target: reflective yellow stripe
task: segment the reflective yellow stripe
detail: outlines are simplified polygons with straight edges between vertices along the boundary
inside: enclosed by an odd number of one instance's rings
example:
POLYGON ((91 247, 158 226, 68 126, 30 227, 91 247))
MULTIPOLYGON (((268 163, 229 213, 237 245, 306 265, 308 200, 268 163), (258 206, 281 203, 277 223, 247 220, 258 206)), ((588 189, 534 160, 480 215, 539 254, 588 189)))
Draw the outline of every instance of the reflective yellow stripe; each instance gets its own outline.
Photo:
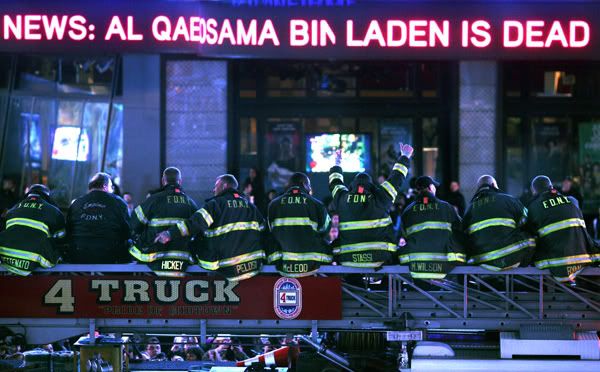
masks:
POLYGON ((390 182, 386 181, 381 184, 381 185, 387 192, 393 200, 395 200, 398 193, 397 192, 395 188, 390 182))
POLYGON ((510 245, 497 249, 493 251, 474 256, 469 259, 469 263, 477 264, 501 258, 513 253, 517 252, 530 247, 535 247, 535 239, 527 239, 510 245))
POLYGON ((590 257, 592 260, 592 261, 596 262, 600 261, 600 254, 594 254, 590 255, 590 257))
POLYGON ((6 270, 12 273, 22 276, 27 276, 31 274, 31 271, 30 271, 19 269, 4 263, 0 263, 0 266, 4 267, 6 270))
POLYGON ((236 265, 242 263, 259 259, 265 258, 265 254, 263 250, 259 250, 245 254, 239 255, 232 258, 225 259, 218 262, 219 267, 227 267, 236 265))
POLYGON ((585 228, 586 226, 584 220, 577 218, 572 218, 553 223, 548 225, 538 230, 538 236, 543 237, 557 231, 568 228, 577 227, 581 227, 585 228))
POLYGON ((210 227, 214 222, 213 218, 212 217, 209 213, 208 211, 207 211, 203 208, 202 208, 196 212, 199 213, 203 216, 203 217, 208 227, 210 227))
POLYGON ((318 230, 318 232, 322 233, 326 231, 328 228, 331 222, 331 219, 328 213, 326 212, 324 213, 326 213, 325 217, 325 221, 321 229, 318 230))
POLYGON ((319 269, 316 269, 311 271, 303 273, 290 273, 278 270, 279 274, 283 276, 288 277, 296 278, 308 276, 312 275, 318 272, 319 269))
POLYGON ((11 218, 6 223, 6 229, 7 229, 13 226, 20 226, 29 227, 44 232, 48 236, 50 236, 49 229, 48 225, 42 222, 36 220, 25 218, 11 218))
POLYGON ((375 228, 379 228, 388 226, 392 224, 392 219, 388 216, 389 217, 379 219, 367 220, 360 220, 354 221, 340 222, 339 226, 339 230, 342 231, 354 230, 375 228))
POLYGON ((152 218, 148 224, 148 225, 152 227, 166 227, 176 225, 180 222, 184 220, 185 219, 179 218, 152 218))
POLYGON ((186 273, 185 272, 175 271, 159 271, 153 270, 154 273, 159 276, 168 277, 185 277, 186 275, 186 273))
POLYGON ((334 198, 338 191, 346 191, 348 190, 346 186, 344 185, 337 185, 333 188, 332 193, 332 198, 333 196, 334 198))
POLYGON ((432 273, 416 272, 412 272, 411 270, 411 277, 418 279, 443 279, 445 278, 447 274, 441 273, 432 273))
POLYGON ((290 218, 278 218, 273 221, 271 225, 272 227, 293 226, 310 226, 313 230, 317 231, 318 223, 313 221, 308 218, 304 217, 292 217, 290 218))
POLYGON ((239 222, 231 223, 212 229, 206 230, 204 234, 206 237, 210 238, 226 234, 230 232, 237 231, 244 231, 251 230, 260 231, 260 224, 255 221, 251 221, 247 222, 239 222))
POLYGON ((280 260, 282 256, 281 252, 275 252, 271 254, 267 257, 267 262, 270 263, 274 262, 275 261, 280 260))
POLYGON ((580 255, 570 256, 566 257, 541 260, 535 262, 536 267, 542 269, 554 267, 564 266, 578 264, 591 263, 592 261, 588 254, 582 254, 580 255))
POLYGON ((188 229, 185 221, 180 221, 176 225, 182 237, 185 237, 189 235, 189 231, 188 229))
POLYGON ((38 263, 41 267, 46 268, 50 268, 55 265, 42 256, 36 253, 21 250, 7 247, 0 246, 0 255, 4 255, 9 257, 26 260, 38 263))
POLYGON ((386 242, 365 242, 363 243, 358 243, 343 245, 335 248, 334 253, 339 254, 343 254, 363 251, 370 250, 376 250, 394 252, 396 251, 396 245, 392 243, 386 242))
POLYGON ((145 215, 141 206, 139 206, 135 208, 134 212, 135 212, 138 219, 138 220, 144 224, 148 224, 148 220, 145 215))
POLYGON ((217 270, 219 267, 219 261, 208 261, 198 260, 199 265, 203 268, 207 270, 217 270))
POLYGON ((489 227, 500 226, 516 228, 516 224, 513 219, 503 218, 491 218, 472 224, 468 228, 468 233, 471 234, 489 227))
POLYGON ((401 263, 404 263, 416 261, 437 261, 450 262, 454 261, 459 262, 465 262, 465 255, 461 253, 455 253, 451 252, 446 254, 434 253, 413 253, 400 255, 399 258, 401 263))
POLYGON ((232 282, 236 282, 249 279, 259 274, 261 272, 258 270, 256 270, 239 276, 227 278, 227 280, 232 282))
POLYGON ((494 266, 486 264, 482 264, 479 266, 488 270, 497 272, 507 270, 514 269, 520 266, 520 262, 518 263, 517 263, 507 267, 501 268, 494 266))
POLYGON ((381 266, 385 263, 383 261, 379 262, 365 263, 356 263, 352 261, 340 261, 340 264, 344 266, 350 267, 369 268, 376 268, 381 266))
POLYGON ((451 227, 451 223, 445 222, 435 221, 423 222, 425 223, 416 224, 406 228, 406 235, 408 236, 415 233, 430 229, 452 231, 451 227))
POLYGON ((332 256, 326 254, 315 252, 300 253, 286 252, 281 252, 281 259, 288 261, 314 261, 323 262, 327 263, 332 261, 332 256))
POLYGON ((337 172, 334 172, 329 175, 329 183, 333 182, 332 181, 337 179, 342 181, 343 183, 343 175, 337 172))
POLYGON ((392 170, 395 171, 397 171, 404 175, 406 178, 406 176, 408 172, 408 168, 404 165, 400 163, 395 163, 392 170))
POLYGON ((147 262, 145 263, 153 262, 159 259, 175 259, 186 260, 191 263, 193 263, 192 257, 190 253, 181 251, 169 251, 148 253, 144 253, 139 250, 136 246, 132 246, 129 250, 130 254, 137 259, 142 262, 147 262))

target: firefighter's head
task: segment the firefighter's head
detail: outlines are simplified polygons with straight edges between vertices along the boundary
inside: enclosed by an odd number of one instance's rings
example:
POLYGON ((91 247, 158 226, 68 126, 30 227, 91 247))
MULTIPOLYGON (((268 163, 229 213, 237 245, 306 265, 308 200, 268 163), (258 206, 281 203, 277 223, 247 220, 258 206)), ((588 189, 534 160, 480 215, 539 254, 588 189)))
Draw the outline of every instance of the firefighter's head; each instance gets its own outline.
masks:
POLYGON ((88 184, 88 190, 100 190, 105 192, 112 193, 114 189, 111 177, 109 174, 102 172, 98 172, 91 178, 88 184))
POLYGON ((489 175, 483 175, 478 179, 477 184, 477 189, 484 187, 490 187, 494 189, 498 189, 498 185, 497 182, 493 176, 489 175))
POLYGON ((550 179, 550 178, 544 175, 538 175, 532 180, 531 185, 531 191, 533 195, 537 195, 550 190, 554 188, 550 179))
POLYGON ((299 187, 303 189, 307 192, 310 193, 312 192, 310 180, 306 174, 299 172, 295 172, 290 178, 288 184, 288 188, 295 187, 299 187))
POLYGON ((359 186, 363 186, 366 189, 370 189, 372 184, 372 179, 371 177, 368 173, 362 172, 356 175, 351 185, 352 190, 357 190, 359 186))
POLYGON ((436 194, 437 187, 441 186, 440 185, 440 184, 428 176, 422 176, 416 179, 415 186, 416 190, 420 193, 428 192, 434 195, 436 194))
POLYGON ((32 184, 27 188, 25 193, 27 197, 34 195, 36 195, 40 197, 45 200, 49 200, 50 198, 50 190, 46 185, 40 184, 32 184))
POLYGON ((225 174, 217 177, 213 191, 215 196, 221 195, 225 191, 230 189, 234 189, 234 190, 238 188, 239 184, 237 180, 233 175, 229 174, 225 174))
POLYGON ((161 181, 163 186, 170 185, 180 186, 182 182, 182 180, 181 173, 179 169, 175 167, 167 167, 163 172, 161 181))

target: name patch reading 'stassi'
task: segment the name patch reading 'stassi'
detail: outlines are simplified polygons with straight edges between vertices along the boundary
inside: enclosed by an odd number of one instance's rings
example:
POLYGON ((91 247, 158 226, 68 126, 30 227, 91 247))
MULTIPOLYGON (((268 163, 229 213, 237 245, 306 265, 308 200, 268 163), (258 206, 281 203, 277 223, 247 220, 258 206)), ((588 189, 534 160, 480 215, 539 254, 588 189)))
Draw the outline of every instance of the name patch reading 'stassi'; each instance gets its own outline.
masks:
POLYGON ((300 283, 297 279, 289 278, 279 278, 274 286, 274 309, 277 316, 283 319, 294 319, 300 315, 302 308, 302 287, 300 283))

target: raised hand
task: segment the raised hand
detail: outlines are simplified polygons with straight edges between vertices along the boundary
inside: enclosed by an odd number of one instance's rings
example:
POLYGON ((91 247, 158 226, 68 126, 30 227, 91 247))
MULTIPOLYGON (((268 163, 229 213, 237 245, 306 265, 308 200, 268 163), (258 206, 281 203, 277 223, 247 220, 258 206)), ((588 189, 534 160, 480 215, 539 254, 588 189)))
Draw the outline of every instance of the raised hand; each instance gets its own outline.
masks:
POLYGON ((156 244, 156 242, 160 242, 162 244, 167 244, 171 239, 170 233, 168 231, 163 231, 157 235, 154 241, 156 244))
POLYGON ((409 158, 411 158, 412 154, 413 154, 414 150, 412 146, 408 144, 403 144, 401 141, 399 144, 400 150, 400 154, 409 158))

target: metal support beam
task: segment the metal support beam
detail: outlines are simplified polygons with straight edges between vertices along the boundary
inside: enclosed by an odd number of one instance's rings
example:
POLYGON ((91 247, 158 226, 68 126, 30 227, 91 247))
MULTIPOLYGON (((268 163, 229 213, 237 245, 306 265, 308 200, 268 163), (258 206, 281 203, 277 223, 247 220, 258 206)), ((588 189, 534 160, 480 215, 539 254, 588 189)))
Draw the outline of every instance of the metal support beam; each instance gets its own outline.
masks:
POLYGON ((312 320, 311 323, 311 330, 310 337, 311 335, 311 340, 316 343, 318 342, 318 321, 316 320, 312 320))
POLYGON ((533 319, 537 318, 530 312, 522 306, 518 304, 514 301, 506 296, 489 284, 481 279, 473 275, 470 276, 477 282, 483 285, 487 288, 489 289, 499 297, 500 297, 515 307, 531 317, 533 319))
POLYGON ((555 278, 551 277, 552 281, 560 287, 564 292, 568 293, 579 300, 587 305, 591 308, 600 313, 600 307, 596 305, 581 295, 579 294, 567 287, 562 283, 558 281, 555 278))
POLYGON ((372 305, 365 299, 353 293, 349 290, 346 288, 342 287, 342 291, 350 296, 356 300, 360 303, 367 307, 377 314, 382 317, 385 317, 385 314, 376 308, 372 305))
POLYGON ((200 343, 202 344, 206 344, 207 340, 207 323, 206 319, 201 319, 200 322, 200 343))
POLYGON ((95 336, 96 324, 96 320, 94 319, 89 319, 89 333, 90 343, 91 345, 95 344, 95 336))
POLYGON ((400 275, 398 276, 408 285, 432 301, 436 304, 444 309, 457 318, 461 318, 461 316, 451 309, 446 305, 427 292, 425 291, 415 284, 407 280, 403 277, 400 275))

